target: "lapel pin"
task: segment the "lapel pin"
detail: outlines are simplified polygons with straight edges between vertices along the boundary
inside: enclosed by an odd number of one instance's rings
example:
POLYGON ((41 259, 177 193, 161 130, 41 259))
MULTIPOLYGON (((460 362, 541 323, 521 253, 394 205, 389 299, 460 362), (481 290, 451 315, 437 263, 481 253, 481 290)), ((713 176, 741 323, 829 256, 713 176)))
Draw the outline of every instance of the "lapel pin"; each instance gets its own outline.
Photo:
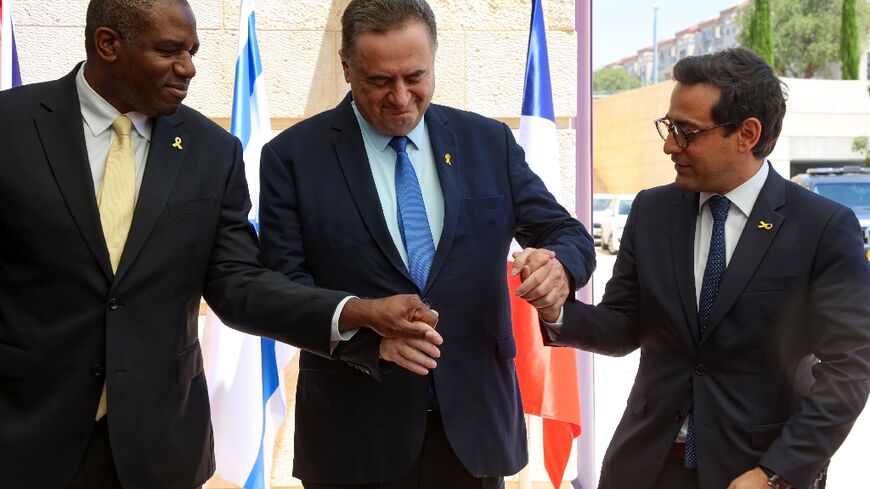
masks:
POLYGON ((772 223, 768 223, 762 220, 761 220, 756 228, 761 229, 765 229, 763 230, 769 231, 773 229, 773 225, 772 223))
POLYGON ((451 159, 451 155, 448 153, 444 155, 444 158, 445 162, 448 166, 452 166, 451 159))
POLYGON ((173 144, 172 143, 172 147, 177 149, 179 150, 183 150, 182 143, 182 141, 180 137, 175 137, 175 140, 173 144))

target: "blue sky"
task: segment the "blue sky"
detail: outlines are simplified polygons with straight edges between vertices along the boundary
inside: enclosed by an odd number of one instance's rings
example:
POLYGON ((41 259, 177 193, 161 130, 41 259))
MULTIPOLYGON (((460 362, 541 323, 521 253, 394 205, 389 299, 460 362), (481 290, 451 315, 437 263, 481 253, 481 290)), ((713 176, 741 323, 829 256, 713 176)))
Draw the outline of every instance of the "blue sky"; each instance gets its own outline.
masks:
POLYGON ((652 45, 653 35, 653 7, 658 5, 658 40, 670 38, 677 32, 698 22, 717 17, 720 11, 741 3, 741 0, 593 0, 593 36, 592 40, 593 66, 596 69, 627 56, 635 54, 637 50, 652 45))

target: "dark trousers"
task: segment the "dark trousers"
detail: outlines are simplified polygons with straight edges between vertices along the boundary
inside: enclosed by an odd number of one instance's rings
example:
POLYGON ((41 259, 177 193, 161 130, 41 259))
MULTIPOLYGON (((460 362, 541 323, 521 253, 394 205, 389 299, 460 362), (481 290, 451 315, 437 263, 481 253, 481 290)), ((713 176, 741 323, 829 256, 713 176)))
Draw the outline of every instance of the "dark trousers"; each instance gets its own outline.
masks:
POLYGON ((678 450, 672 450, 665 462, 652 489, 699 489, 699 482, 697 470, 693 469, 688 469, 683 466, 683 454, 678 450))
MULTIPOLYGON (((118 477, 111 450, 106 416, 95 424, 84 455, 74 476, 64 489, 123 489, 118 477)), ((192 489, 201 489, 201 487, 192 489)))
POLYGON ((95 423, 92 433, 82 460, 72 480, 66 485, 64 489, 123 489, 118 478, 110 447, 107 423, 106 417, 95 423))
MULTIPOLYGON (((446 436, 439 411, 431 411, 428 417, 426 434, 420 457, 410 471, 395 481, 377 484, 343 485, 320 484, 302 481, 305 489, 470 489, 504 489, 504 483, 501 477, 476 478, 466 470, 451 448, 446 436)), ((351 459, 347 463, 354 463, 351 459)))

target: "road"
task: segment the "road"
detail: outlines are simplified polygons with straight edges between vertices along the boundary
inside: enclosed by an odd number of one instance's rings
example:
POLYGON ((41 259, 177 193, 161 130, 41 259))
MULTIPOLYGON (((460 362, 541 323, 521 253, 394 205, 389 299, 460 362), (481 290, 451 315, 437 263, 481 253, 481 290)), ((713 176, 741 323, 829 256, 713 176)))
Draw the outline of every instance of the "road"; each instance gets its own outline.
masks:
MULTIPOLYGON (((639 354, 635 352, 625 357, 617 358, 594 355, 595 385, 595 430, 596 466, 600 469, 603 455, 622 414, 637 369, 639 354)), ((870 451, 870 409, 865 409, 855 425, 850 435, 832 459, 830 467, 827 489, 851 489, 868 487, 867 472, 868 451, 870 451)), ((593 296, 596 303, 600 302, 606 282, 610 278, 616 257, 598 249, 597 257, 598 265, 593 277, 593 296)))

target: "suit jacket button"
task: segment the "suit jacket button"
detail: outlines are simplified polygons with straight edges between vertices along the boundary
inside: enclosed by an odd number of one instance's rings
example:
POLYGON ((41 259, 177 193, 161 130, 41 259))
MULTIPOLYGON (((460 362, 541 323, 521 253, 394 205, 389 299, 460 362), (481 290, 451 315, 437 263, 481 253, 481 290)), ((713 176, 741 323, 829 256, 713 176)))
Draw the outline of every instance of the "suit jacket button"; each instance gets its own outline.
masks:
POLYGON ((120 306, 120 303, 118 299, 113 297, 108 302, 108 306, 109 310, 113 311, 117 310, 120 306))
POLYGON ((674 421, 678 423, 680 423, 682 422, 684 418, 684 414, 680 411, 679 411, 675 414, 674 419, 674 421))
POLYGON ((696 375, 700 376, 704 376, 707 372, 707 367, 702 363, 700 363, 696 365, 695 370, 696 375))
POLYGON ((91 367, 93 377, 98 377, 98 378, 103 376, 104 374, 104 367, 102 363, 98 364, 96 364, 91 367))

